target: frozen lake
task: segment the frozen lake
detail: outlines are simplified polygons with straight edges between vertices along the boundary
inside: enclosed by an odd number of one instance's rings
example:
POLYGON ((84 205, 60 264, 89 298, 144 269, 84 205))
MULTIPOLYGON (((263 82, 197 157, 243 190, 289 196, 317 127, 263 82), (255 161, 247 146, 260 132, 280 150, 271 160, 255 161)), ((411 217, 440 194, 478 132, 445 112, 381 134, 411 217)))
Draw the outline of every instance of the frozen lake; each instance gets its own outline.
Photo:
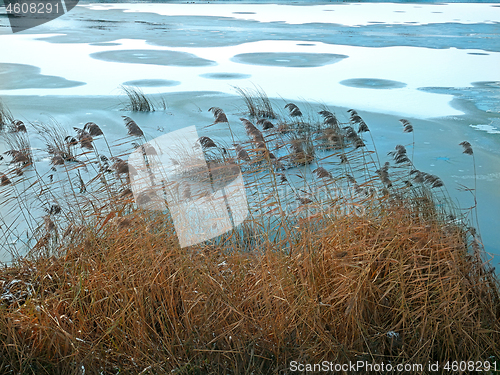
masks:
MULTIPOLYGON (((407 118, 415 124, 415 162, 421 168, 442 178, 452 196, 464 206, 471 206, 471 195, 458 190, 461 183, 472 188, 474 177, 471 158, 461 153, 460 142, 468 140, 474 148, 477 167, 478 212, 481 232, 487 251, 500 256, 500 242, 497 238, 500 205, 500 4, 478 3, 415 4, 383 3, 335 3, 307 5, 225 3, 221 4, 201 4, 93 3, 82 2, 69 13, 53 21, 13 35, 6 17, 0 17, 0 97, 16 117, 24 121, 47 121, 47 115, 51 115, 69 129, 92 120, 118 136, 122 125, 117 100, 120 84, 140 87, 145 94, 166 94, 168 105, 167 113, 138 116, 146 123, 147 136, 157 137, 161 128, 165 133, 187 126, 211 123, 208 108, 236 93, 233 86, 248 88, 259 86, 282 107, 283 99, 337 107, 340 119, 348 108, 358 109, 371 129, 382 156, 397 144, 409 142, 402 133, 398 119, 407 118)), ((0 162, 0 170, 8 167, 5 160, 0 162)), ((6 151, 6 145, 0 144, 0 152, 6 151)), ((228 107, 227 112, 243 109, 228 107)), ((33 140, 34 144, 43 147, 39 140, 33 140)))

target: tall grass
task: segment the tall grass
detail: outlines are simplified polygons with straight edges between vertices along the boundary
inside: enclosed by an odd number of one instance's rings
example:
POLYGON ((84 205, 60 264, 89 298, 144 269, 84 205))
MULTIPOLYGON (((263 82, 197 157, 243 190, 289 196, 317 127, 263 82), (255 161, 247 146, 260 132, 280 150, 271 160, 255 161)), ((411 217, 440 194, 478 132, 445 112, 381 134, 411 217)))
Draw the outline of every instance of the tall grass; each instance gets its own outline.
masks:
MULTIPOLYGON (((236 164, 245 178, 249 215, 243 224, 213 239, 181 249, 170 211, 150 211, 138 208, 131 195, 128 162, 111 154, 113 145, 107 147, 107 157, 92 138, 92 151, 72 144, 74 159, 57 166, 59 192, 47 188, 42 170, 28 184, 42 190, 36 198, 45 208, 32 235, 37 239, 29 254, 0 271, 0 373, 96 374, 195 374, 289 373, 291 360, 306 363, 362 361, 381 363, 421 363, 454 361, 482 361, 500 358, 500 300, 498 279, 485 261, 475 233, 450 204, 440 178, 418 170, 399 144, 382 167, 363 138, 366 128, 355 129, 323 107, 317 116, 301 110, 301 121, 278 118, 254 123, 243 117, 240 122, 214 106, 215 126, 230 127, 234 147, 204 135, 196 141, 206 154, 211 186, 222 186, 235 177, 236 164), (83 215, 71 215, 71 211, 80 210, 83 215)), ((182 172, 194 181, 200 173, 190 169, 187 152, 175 160, 182 172)), ((22 179, 13 179, 11 184, 0 187, 2 193, 22 186, 22 179)), ((186 200, 196 193, 193 186, 180 187, 186 200)), ((130 120, 124 119, 130 133, 130 120)))
POLYGON ((269 99, 267 95, 261 88, 255 87, 254 89, 242 88, 234 86, 233 87, 238 94, 244 101, 247 107, 247 109, 250 115, 256 117, 263 117, 268 118, 275 119, 277 116, 269 99))
POLYGON ((137 112, 152 112, 159 108, 166 110, 167 106, 168 106, 166 100, 163 98, 159 99, 161 100, 155 104, 152 99, 148 98, 142 91, 140 88, 135 87, 131 87, 122 85, 121 90, 127 95, 128 99, 128 103, 125 108, 127 110, 137 112))
POLYGON ((0 101, 0 130, 1 130, 6 126, 11 124, 14 120, 12 114, 6 105, 5 106, 1 100, 0 101))

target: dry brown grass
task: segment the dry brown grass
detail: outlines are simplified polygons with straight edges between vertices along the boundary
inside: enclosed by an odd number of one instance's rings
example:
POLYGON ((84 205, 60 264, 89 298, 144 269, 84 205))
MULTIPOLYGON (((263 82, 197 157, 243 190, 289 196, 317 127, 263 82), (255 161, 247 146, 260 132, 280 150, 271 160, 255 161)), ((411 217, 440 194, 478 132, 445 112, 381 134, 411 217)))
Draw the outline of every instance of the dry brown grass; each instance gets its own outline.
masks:
MULTIPOLYGON (((117 156, 100 154, 96 147, 78 156, 80 162, 56 164, 67 196, 58 196, 57 205, 46 187, 35 197, 46 205, 34 236, 36 241, 29 255, 0 270, 0 373, 11 374, 273 374, 288 373, 291 360, 305 363, 363 361, 379 363, 418 363, 498 359, 500 354, 500 300, 498 279, 484 259, 478 235, 461 217, 449 217, 453 213, 439 177, 416 170, 401 145, 390 154, 395 162, 377 166, 361 137, 366 130, 363 119, 350 119, 362 128, 359 132, 339 122, 333 113, 325 110, 316 124, 290 124, 286 133, 270 127, 264 134, 248 120, 242 118, 241 132, 248 131, 248 141, 231 149, 217 146, 219 142, 203 135, 198 141, 204 147, 213 185, 234 179, 241 167, 245 178, 250 215, 243 224, 221 236, 181 250, 169 212, 148 212, 135 207, 126 176, 131 172, 126 161, 117 156), (79 171, 95 166, 95 176, 84 182, 79 171)), ((68 147, 67 133, 62 132, 46 151, 68 147)), ((20 179, 8 170, 9 183, 2 183, 2 192, 18 188, 20 179)), ((139 135, 140 128, 131 118, 125 118, 130 135, 139 135)), ((186 200, 192 195, 190 184, 181 191, 186 200)), ((44 186, 38 176, 31 186, 44 186)))
MULTIPOLYGON (((500 334, 498 285, 477 254, 467 252, 465 233, 460 229, 421 218, 402 204, 383 211, 375 216, 340 216, 334 220, 319 215, 299 221, 289 253, 281 251, 281 243, 265 243, 262 251, 250 253, 228 252, 224 248, 207 245, 180 250, 168 218, 139 212, 119 219, 96 223, 96 228, 85 228, 68 238, 58 257, 41 258, 34 262, 25 260, 1 273, 4 285, 18 279, 17 294, 25 296, 3 304, 0 315, 1 369, 25 373, 73 373, 84 365, 86 373, 137 373, 149 367, 149 373, 166 373, 176 369, 179 373, 276 373, 286 370, 292 360, 308 363, 324 361, 343 362, 359 360, 425 363, 431 361, 486 359, 499 351, 500 334), (398 334, 392 339, 390 331, 398 334)), ((235 244, 227 239, 226 249, 235 244)))

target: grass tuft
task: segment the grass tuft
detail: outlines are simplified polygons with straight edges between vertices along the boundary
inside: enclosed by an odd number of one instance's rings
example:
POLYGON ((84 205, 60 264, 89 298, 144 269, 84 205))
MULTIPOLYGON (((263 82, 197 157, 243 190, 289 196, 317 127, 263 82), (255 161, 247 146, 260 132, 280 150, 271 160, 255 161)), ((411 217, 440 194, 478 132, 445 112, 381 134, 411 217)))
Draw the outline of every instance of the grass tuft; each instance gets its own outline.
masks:
POLYGON ((0 100, 0 129, 1 131, 4 127, 9 125, 13 123, 14 119, 11 112, 10 111, 6 105, 0 100))
POLYGON ((277 116, 269 99, 267 95, 263 90, 259 88, 251 89, 244 89, 239 87, 233 86, 235 90, 245 102, 249 114, 254 117, 261 117, 265 118, 276 119, 277 116))
MULTIPOLYGON (((125 109, 131 111, 138 112, 136 111, 143 112, 151 112, 156 110, 154 104, 139 88, 135 87, 123 86, 122 84, 121 88, 124 93, 128 96, 129 102, 125 109)), ((166 102, 165 104, 164 100, 162 104, 165 109, 166 106, 166 102)))

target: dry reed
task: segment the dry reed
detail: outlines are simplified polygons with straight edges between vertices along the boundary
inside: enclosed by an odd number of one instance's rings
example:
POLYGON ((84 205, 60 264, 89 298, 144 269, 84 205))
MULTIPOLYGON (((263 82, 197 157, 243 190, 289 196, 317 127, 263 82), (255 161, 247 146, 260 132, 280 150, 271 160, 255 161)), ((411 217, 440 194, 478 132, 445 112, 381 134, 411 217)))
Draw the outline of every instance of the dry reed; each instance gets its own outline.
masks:
MULTIPOLYGON (((491 273, 486 272, 481 259, 468 253, 462 230, 417 218, 402 202, 399 206, 368 216, 342 216, 333 221, 317 216, 300 223, 288 255, 269 242, 261 253, 227 253, 224 249, 207 245, 187 251, 179 249, 168 217, 137 213, 120 219, 117 226, 104 224, 99 234, 87 229, 69 242, 60 256, 20 262, 15 268, 3 271, 4 295, 12 294, 11 281, 20 280, 16 296, 3 302, 0 330, 2 343, 0 365, 4 372, 58 369, 59 373, 72 373, 82 367, 87 373, 114 372, 138 373, 149 367, 151 373, 241 373, 252 370, 267 374, 286 371, 291 360, 313 363, 322 361, 343 362, 358 360, 424 363, 454 359, 478 361, 499 353, 498 287, 491 273), (390 338, 397 334, 397 343, 390 338)), ((54 225, 47 219, 46 232, 53 232, 54 225)), ((301 204, 311 204, 310 198, 298 198, 301 204)))
POLYGON ((277 116, 269 99, 263 90, 259 88, 251 89, 241 89, 243 88, 232 86, 235 90, 245 102, 248 112, 251 116, 256 117, 261 117, 274 119, 278 117, 277 116))
MULTIPOLYGON (((361 135, 369 128, 354 110, 350 110, 350 124, 342 124, 332 112, 324 109, 316 123, 298 122, 288 125, 287 132, 262 132, 248 119, 240 118, 253 148, 234 143, 234 149, 219 147, 208 135, 198 138, 209 167, 212 184, 222 184, 235 178, 240 170, 232 160, 239 160, 247 188, 249 216, 245 222, 224 235, 181 250, 169 211, 151 212, 135 207, 129 183, 120 177, 134 172, 123 158, 96 154, 77 170, 77 180, 65 169, 74 199, 70 203, 39 195, 44 207, 31 254, 0 270, 0 372, 7 374, 118 374, 194 374, 288 373, 291 360, 306 363, 364 361, 379 363, 416 363, 497 360, 500 352, 500 302, 498 278, 484 261, 478 234, 447 205, 439 177, 418 170, 408 158, 405 146, 398 145, 390 154, 393 160, 376 169, 361 135), (98 162, 97 176, 114 171, 116 180, 83 179, 80 171, 98 162), (81 220, 67 214, 81 209, 81 220), (103 195, 103 184, 115 195, 103 195)), ((75 140, 63 133, 48 149, 54 165, 63 166, 77 142, 101 135, 93 123, 87 123, 75 140)), ((179 187, 181 196, 188 200, 199 194, 188 182, 179 187)), ((143 136, 143 132, 131 118, 124 117, 129 135, 143 136)), ((0 184, 4 190, 18 185, 3 173, 0 184)), ((154 190, 138 196, 138 202, 159 199, 154 190)), ((188 172, 189 164, 182 157, 176 163, 188 172)), ((223 110, 211 107, 216 121, 223 110)), ((256 109, 255 117, 266 117, 256 109)))
POLYGON ((8 107, 0 100, 0 130, 2 130, 4 126, 7 126, 11 124, 14 120, 14 118, 8 107))
POLYGON ((211 107, 208 111, 212 112, 214 116, 214 123, 227 123, 228 121, 228 120, 224 112, 221 108, 215 107, 211 107))
POLYGON ((127 116, 122 116, 123 119, 128 130, 128 135, 133 136, 140 137, 144 136, 144 133, 133 119, 127 116))
POLYGON ((146 112, 155 111, 155 107, 153 103, 139 88, 125 86, 121 86, 122 91, 126 94, 129 100, 129 104, 126 106, 126 110, 146 112))

